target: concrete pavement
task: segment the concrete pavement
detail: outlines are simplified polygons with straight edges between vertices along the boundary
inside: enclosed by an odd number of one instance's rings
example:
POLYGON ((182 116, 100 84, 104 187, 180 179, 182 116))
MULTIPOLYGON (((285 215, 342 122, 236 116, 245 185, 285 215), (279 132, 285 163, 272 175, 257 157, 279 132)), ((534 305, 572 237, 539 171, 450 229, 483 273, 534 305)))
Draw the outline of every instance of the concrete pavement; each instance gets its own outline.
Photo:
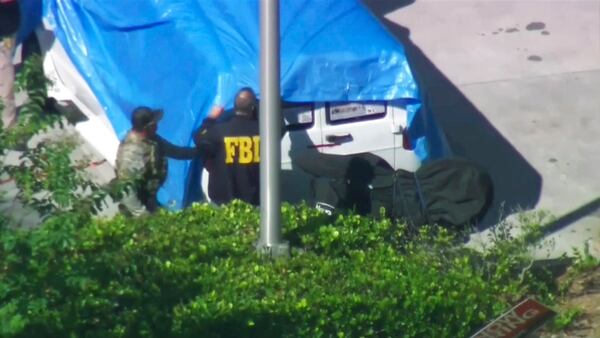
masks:
MULTIPOLYGON (((497 222, 501 217, 519 210, 544 209, 559 217, 553 224, 554 232, 549 235, 557 244, 550 256, 556 256, 588 241, 596 255, 600 256, 600 183, 600 137, 596 136, 600 127, 600 0, 522 1, 364 0, 372 11, 404 45, 422 86, 428 92, 428 103, 442 125, 456 154, 475 160, 490 171, 496 187, 494 207, 481 225, 482 229, 497 222)), ((486 231, 472 237, 474 242, 485 241, 486 231)))

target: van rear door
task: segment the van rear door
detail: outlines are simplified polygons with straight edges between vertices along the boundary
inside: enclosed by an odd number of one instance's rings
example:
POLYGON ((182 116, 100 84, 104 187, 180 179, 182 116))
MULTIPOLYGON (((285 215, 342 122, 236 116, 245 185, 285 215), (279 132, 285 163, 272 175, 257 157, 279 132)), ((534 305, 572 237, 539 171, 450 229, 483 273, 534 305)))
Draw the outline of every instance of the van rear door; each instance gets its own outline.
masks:
POLYGON ((282 199, 289 202, 296 203, 309 198, 310 192, 310 176, 296 166, 292 160, 295 155, 308 151, 319 151, 319 148, 314 146, 322 143, 321 122, 321 116, 323 113, 323 105, 314 103, 291 103, 283 102, 282 107, 283 115, 286 128, 286 132, 281 141, 281 160, 282 164, 281 179, 281 193, 282 199))
POLYGON ((323 153, 345 155, 369 152, 381 157, 393 167, 395 163, 395 139, 392 128, 393 124, 393 117, 389 111, 387 101, 375 101, 373 102, 331 103, 326 104, 322 124, 322 143, 318 146, 323 153))

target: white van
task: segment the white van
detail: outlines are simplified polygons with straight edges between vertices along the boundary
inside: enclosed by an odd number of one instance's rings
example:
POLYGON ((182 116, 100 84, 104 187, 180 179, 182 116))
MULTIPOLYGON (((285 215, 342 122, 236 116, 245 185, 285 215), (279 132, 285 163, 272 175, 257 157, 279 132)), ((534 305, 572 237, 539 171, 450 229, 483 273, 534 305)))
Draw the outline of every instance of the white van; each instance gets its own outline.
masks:
POLYGON ((404 133, 407 123, 407 112, 403 107, 393 101, 383 102, 319 103, 295 104, 284 104, 283 111, 286 126, 288 131, 282 141, 282 169, 290 168, 291 156, 295 151, 314 150, 323 153, 345 155, 367 152, 374 153, 386 161, 395 169, 401 169, 413 171, 419 167, 420 161, 411 149, 410 145, 404 137, 404 133))
POLYGON ((413 172, 420 166, 420 160, 413 151, 404 132, 407 125, 407 111, 396 101, 382 101, 380 102, 321 103, 283 104, 283 114, 288 132, 283 137, 281 147, 282 169, 282 196, 286 201, 295 202, 307 198, 309 194, 309 179, 307 175, 295 168, 293 160, 295 154, 307 151, 316 151, 329 154, 349 155, 359 153, 369 152, 379 156, 395 169, 402 169, 413 172))

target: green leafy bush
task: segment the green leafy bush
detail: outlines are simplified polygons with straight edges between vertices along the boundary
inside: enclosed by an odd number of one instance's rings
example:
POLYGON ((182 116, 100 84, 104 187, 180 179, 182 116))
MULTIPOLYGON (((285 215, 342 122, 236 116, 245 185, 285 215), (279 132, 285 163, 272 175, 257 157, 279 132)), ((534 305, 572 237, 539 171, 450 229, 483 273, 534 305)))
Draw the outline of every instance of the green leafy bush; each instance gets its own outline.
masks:
MULTIPOLYGON (((120 199, 125 189, 130 183, 113 184, 106 187, 101 186, 92 181, 83 169, 89 165, 89 160, 85 159, 74 161, 71 155, 78 144, 77 138, 67 135, 59 140, 45 140, 32 147, 25 146, 32 136, 54 126, 64 127, 66 120, 55 111, 54 102, 48 99, 46 91, 49 80, 45 78, 42 66, 42 58, 38 55, 32 55, 26 59, 22 68, 17 75, 16 83, 19 90, 27 93, 27 99, 19 109, 18 124, 7 130, 0 127, 0 159, 3 163, 0 169, 0 176, 9 177, 15 180, 18 191, 16 198, 26 206, 38 212, 43 218, 65 212, 76 211, 83 215, 98 214, 103 207, 108 196, 116 200, 120 199), (20 163, 4 163, 4 157, 9 149, 20 149, 20 163)), ((1 215, 0 225, 8 225, 12 221, 1 215)))
POLYGON ((21 157, 22 161, 17 165, 5 165, 3 170, 14 179, 19 190, 16 197, 26 205, 31 207, 40 213, 43 217, 61 212, 76 210, 81 213, 96 214, 104 207, 104 201, 110 192, 96 184, 87 177, 82 168, 88 165, 86 161, 74 161, 70 158, 75 145, 75 140, 64 139, 64 140, 47 143, 40 143, 35 148, 23 150, 21 157))
POLYGON ((580 308, 568 308, 568 309, 561 311, 552 321, 550 328, 552 331, 557 332, 565 329, 571 326, 579 318, 586 312, 580 308))
MULTIPOLYGON (((304 206, 283 206, 284 235, 296 249, 290 259, 272 261, 255 253, 254 243, 258 236, 258 214, 253 207, 237 202, 221 208, 199 204, 178 213, 161 212, 157 215, 135 219, 117 217, 111 220, 92 219, 107 195, 116 198, 125 187, 102 188, 82 176, 81 165, 70 160, 73 144, 62 141, 23 150, 23 165, 1 167, 1 171, 14 178, 20 191, 16 198, 48 217, 40 227, 32 230, 17 230, 0 214, 0 337, 375 337, 465 337, 525 295, 531 294, 551 299, 551 285, 537 278, 526 247, 539 236, 540 222, 531 222, 528 232, 514 239, 503 226, 495 233, 494 245, 481 253, 461 247, 460 237, 441 228, 427 227, 416 229, 384 219, 375 220, 354 215, 342 215, 334 219, 304 206)), ((17 80, 19 88, 27 92, 29 99, 21 110, 18 125, 10 131, 0 131, 0 152, 26 142, 31 136, 58 121, 59 116, 47 114, 46 79, 43 74, 40 56, 28 58, 17 80)))
POLYGON ((17 73, 15 82, 17 90, 25 92, 28 98, 20 108, 16 126, 7 131, 3 129, 0 135, 0 148, 10 147, 27 142, 29 138, 38 132, 56 123, 60 123, 61 120, 59 115, 48 113, 47 100, 47 87, 50 82, 44 75, 41 56, 35 54, 28 57, 24 62, 22 69, 17 73))
MULTIPOLYGON (((304 206, 283 206, 284 235, 295 248, 290 259, 273 261, 255 253, 254 243, 258 236, 258 213, 252 206, 237 202, 220 208, 201 203, 176 214, 163 211, 156 215, 134 219, 119 216, 111 220, 92 219, 109 193, 115 199, 125 187, 101 188, 82 176, 81 165, 70 160, 73 144, 59 141, 23 151, 24 164, 17 166, 3 166, 2 171, 14 178, 20 190, 17 198, 48 217, 40 227, 32 230, 16 229, 0 214, 0 337, 425 337, 465 337, 525 295, 536 295, 546 299, 552 299, 552 286, 534 270, 526 247, 540 235, 540 222, 529 220, 528 232, 514 239, 504 226, 494 233, 494 245, 479 253, 462 247, 461 236, 436 227, 413 228, 384 219, 375 220, 354 215, 342 215, 334 219, 304 206)), ((46 84, 39 56, 27 60, 18 80, 19 88, 28 92, 29 100, 21 111, 18 127, 0 133, 0 150, 12 147, 57 121, 59 117, 46 114, 46 84)))
POLYGON ((254 252, 259 216, 254 207, 235 202, 220 208, 200 203, 176 214, 163 211, 154 216, 135 219, 117 217, 111 220, 94 220, 79 213, 64 213, 51 217, 38 229, 30 231, 4 229, 0 235, 0 336, 5 337, 465 337, 532 290, 529 278, 516 278, 521 273, 527 274, 528 261, 521 251, 515 252, 517 239, 503 239, 501 244, 481 254, 461 247, 454 236, 444 229, 426 226, 415 233, 404 225, 347 214, 333 219, 307 207, 283 206, 284 235, 297 248, 290 259, 270 260, 254 252))

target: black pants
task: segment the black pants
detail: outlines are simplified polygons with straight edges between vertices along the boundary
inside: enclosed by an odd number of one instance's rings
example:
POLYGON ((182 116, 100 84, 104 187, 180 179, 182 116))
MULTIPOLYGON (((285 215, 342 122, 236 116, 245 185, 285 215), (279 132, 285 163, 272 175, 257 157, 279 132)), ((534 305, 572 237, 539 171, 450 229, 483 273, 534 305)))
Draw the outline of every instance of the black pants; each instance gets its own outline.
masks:
POLYGON ((148 212, 153 213, 157 211, 159 209, 160 205, 158 202, 157 197, 157 192, 155 191, 148 191, 147 189, 141 188, 137 190, 137 195, 142 204, 145 206, 148 211, 148 212))

